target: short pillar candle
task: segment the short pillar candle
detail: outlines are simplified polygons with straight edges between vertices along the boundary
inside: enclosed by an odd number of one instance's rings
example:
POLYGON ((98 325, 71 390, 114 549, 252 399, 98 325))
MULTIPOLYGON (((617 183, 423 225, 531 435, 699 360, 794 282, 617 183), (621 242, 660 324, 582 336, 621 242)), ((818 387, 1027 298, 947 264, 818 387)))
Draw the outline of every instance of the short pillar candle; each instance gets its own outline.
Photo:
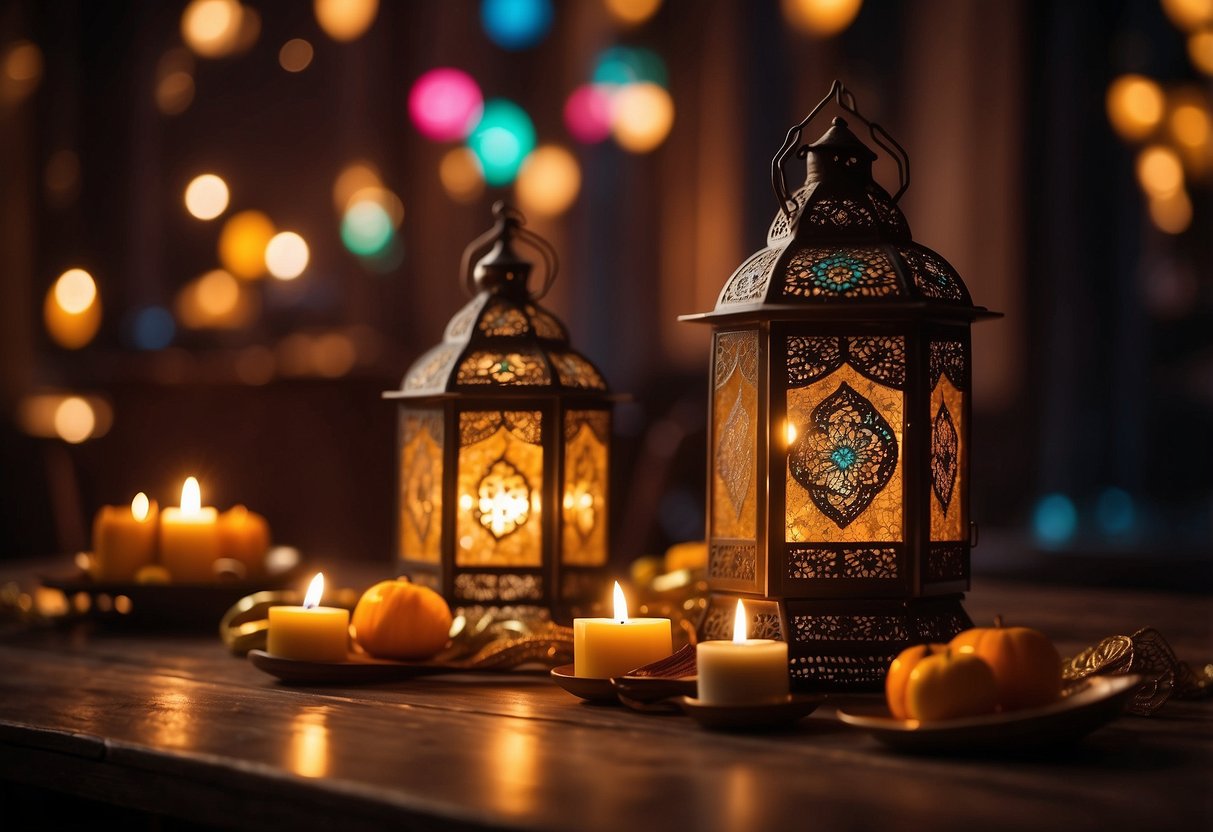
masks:
POLYGON ((577 677, 608 678, 621 675, 642 666, 667 657, 672 653, 672 633, 670 620, 666 618, 629 618, 625 598, 617 581, 614 586, 614 618, 580 618, 574 620, 574 672, 577 677))
POLYGON ((745 607, 739 599, 736 609, 733 640, 712 640, 699 643, 696 648, 698 699, 705 704, 720 705, 742 705, 783 700, 789 696, 788 651, 786 642, 764 639, 747 639, 745 607))
POLYGON ((312 581, 302 606, 274 606, 269 609, 267 639, 267 652, 278 657, 304 661, 325 662, 339 662, 348 660, 349 611, 345 609, 319 606, 324 586, 323 574, 318 572, 312 581))

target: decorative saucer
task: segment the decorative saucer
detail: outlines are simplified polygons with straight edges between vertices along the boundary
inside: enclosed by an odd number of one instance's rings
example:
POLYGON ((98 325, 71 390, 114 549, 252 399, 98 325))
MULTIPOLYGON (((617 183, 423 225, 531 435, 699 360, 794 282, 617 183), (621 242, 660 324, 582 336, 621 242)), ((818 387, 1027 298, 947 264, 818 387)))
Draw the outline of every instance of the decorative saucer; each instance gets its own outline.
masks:
POLYGON ((612 686, 610 679, 604 678, 578 677, 574 673, 574 664, 567 664, 550 669, 550 676, 558 685, 568 692, 586 701, 605 704, 617 702, 615 690, 612 686))
POLYGON ((273 655, 263 650, 255 649, 248 652, 248 659, 255 667, 287 684, 346 685, 389 682, 442 674, 470 672, 477 668, 438 662, 408 662, 378 659, 351 652, 345 662, 323 662, 299 660, 273 655))
POLYGON ((824 697, 802 694, 789 694, 786 698, 769 702, 739 705, 706 704, 697 698, 684 696, 674 700, 685 713, 704 727, 719 730, 771 729, 789 725, 809 715, 824 701, 824 697))

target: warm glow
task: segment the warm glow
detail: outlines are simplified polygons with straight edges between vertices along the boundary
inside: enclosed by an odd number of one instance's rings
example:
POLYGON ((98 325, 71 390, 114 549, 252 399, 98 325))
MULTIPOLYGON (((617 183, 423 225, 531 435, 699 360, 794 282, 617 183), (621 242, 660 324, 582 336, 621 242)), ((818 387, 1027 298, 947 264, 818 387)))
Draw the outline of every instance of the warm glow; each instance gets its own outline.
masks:
POLYGON ((404 205, 399 196, 392 191, 379 186, 368 186, 357 191, 353 194, 347 204, 347 209, 361 202, 370 202, 378 205, 387 214, 393 228, 399 228, 403 221, 404 215, 404 205))
POLYGON ((1193 33, 1189 38, 1187 44, 1189 56, 1193 64, 1198 70, 1207 75, 1213 75, 1213 29, 1207 29, 1193 33))
POLYGON ((283 280, 292 280, 298 277, 307 267, 309 260, 309 249, 304 239, 298 233, 286 231, 276 234, 268 243, 265 250, 265 263, 268 270, 274 277, 283 280))
POLYGON ((363 161, 358 161, 348 164, 335 179, 333 187, 333 196, 334 208, 339 212, 343 212, 349 207, 355 195, 369 188, 382 188, 382 183, 379 173, 375 167, 363 161))
POLYGON ((483 194, 485 185, 481 168, 478 160, 472 151, 464 147, 450 149, 442 158, 439 165, 439 178, 448 195, 456 202, 466 204, 476 201, 483 194))
POLYGON ((846 29, 853 21, 862 6, 862 0, 783 0, 782 4, 783 12, 789 23, 806 33, 819 37, 827 37, 835 35, 846 29))
POLYGON ((796 441, 798 434, 797 426, 790 420, 785 421, 785 435, 786 443, 789 447, 796 441))
POLYGON ((1179 234, 1186 230, 1190 225, 1192 217, 1192 204, 1186 192, 1181 189, 1169 194, 1149 198, 1149 211, 1151 219, 1156 226, 1162 231, 1169 234, 1179 234))
POLYGON ((748 635, 747 630, 747 619, 745 609, 742 600, 738 598, 735 613, 733 632, 733 643, 744 643, 747 639, 748 635))
POLYGON ((191 476, 184 481, 181 494, 180 511, 183 516, 197 516, 201 514, 201 502, 200 487, 198 481, 195 477, 191 476))
POLYGON ((70 314, 79 314, 85 311, 94 303, 97 293, 95 281, 87 271, 77 268, 73 268, 63 273, 56 282, 54 288, 55 301, 62 310, 70 314))
POLYGON ((181 34, 187 45, 200 57, 217 58, 229 55, 240 45, 243 9, 238 0, 192 0, 183 11, 181 19, 181 34))
POLYGON ((37 86, 43 74, 44 62, 42 52, 36 44, 26 40, 19 40, 8 45, 0 62, 2 69, 0 76, 0 102, 17 102, 28 96, 37 86))
POLYGON ((333 332, 316 337, 312 345, 312 357, 311 362, 317 374, 323 377, 336 378, 346 375, 353 369, 357 359, 357 352, 354 342, 349 336, 339 332, 333 332))
POLYGON ((218 244, 218 254, 220 262, 227 271, 239 278, 253 279, 263 276, 266 268, 265 255, 267 247, 275 232, 274 225, 265 214, 254 210, 245 210, 228 218, 220 234, 218 244))
POLYGON ((520 206, 524 212, 541 216, 556 216, 566 211, 576 199, 581 185, 581 172, 576 158, 564 148, 553 145, 546 145, 538 148, 528 157, 520 170, 515 186, 520 206))
POLYGON ((204 220, 211 220, 222 214, 229 204, 229 193, 228 186, 222 178, 214 174, 203 174, 193 179, 187 186, 184 197, 186 207, 190 214, 196 218, 204 220))
POLYGON ((91 421, 91 430, 85 438, 99 437, 108 432, 113 420, 113 413, 109 403, 99 397, 66 395, 61 393, 35 393, 21 398, 17 405, 15 417, 20 428, 29 435, 44 438, 65 438, 63 432, 78 434, 91 421), (65 405, 69 400, 80 398, 88 407, 88 413, 75 402, 65 405))
POLYGON ((1161 5, 1166 14, 1176 26, 1184 30, 1189 31, 1208 24, 1213 23, 1213 0, 1161 0, 1161 5))
POLYGON ((329 732, 324 708, 310 706, 293 718, 291 729, 291 739, 288 760, 289 768, 297 775, 310 778, 321 778, 326 776, 328 772, 329 743, 328 738, 329 732))
POLYGON ((1178 191, 1184 184, 1183 168, 1179 156, 1171 148, 1159 145, 1152 145, 1142 150, 1137 159, 1137 175, 1140 185, 1147 194, 1153 197, 1166 197, 1178 191))
POLYGON ((314 608, 319 605, 323 595, 324 589, 324 577, 322 572, 318 572, 313 578, 305 595, 305 599, 303 605, 306 608, 314 608))
POLYGON ((92 436, 96 423, 96 419, 92 406, 83 398, 76 396, 71 396, 62 400, 56 409, 54 416, 54 426, 56 434, 63 440, 71 444, 78 444, 92 436))
POLYGON ((377 14, 379 0, 314 0, 314 10, 317 21, 323 30, 333 39, 339 41, 351 41, 360 37, 372 24, 377 14))
POLYGON ((629 617, 626 598, 618 581, 614 581, 613 604, 614 619, 621 622, 626 622, 629 617))
POLYGON ((1138 140, 1144 138, 1154 130, 1162 119, 1164 111, 1164 98, 1161 88, 1154 80, 1140 75, 1128 74, 1116 78, 1108 88, 1105 102, 1109 121, 1120 136, 1128 140, 1138 140))
POLYGON ((157 82, 155 93, 155 97, 158 109, 165 115, 176 115, 185 111, 192 102, 195 89, 193 77, 188 71, 176 70, 163 75, 157 82))
POLYGON ((249 324, 259 312, 259 295, 241 288, 239 282, 229 273, 221 269, 215 269, 206 273, 181 288, 175 302, 175 312, 181 324, 192 329, 215 328, 237 328, 249 324))
POLYGON ((656 83, 644 82, 625 86, 615 97, 612 128, 615 139, 624 149, 634 153, 645 153, 653 150, 663 142, 671 130, 674 119, 674 105, 669 93, 656 83))
POLYGON ((661 6, 662 0, 605 0, 607 11, 618 21, 627 25, 637 25, 651 18, 661 6))
POLYGON ((196 300, 201 311, 211 318, 221 318, 231 313, 240 301, 240 289, 236 280, 228 273, 222 270, 213 270, 199 278, 196 288, 196 300))
POLYGON ((1205 108, 1197 104, 1181 104, 1173 110, 1169 119, 1171 131, 1177 142, 1188 148, 1199 149, 1207 145, 1211 131, 1210 114, 1205 108))
POLYGON ((313 48, 307 40, 296 38, 287 41, 281 48, 279 52, 279 62, 283 69, 289 72, 296 73, 301 72, 309 66, 314 56, 313 48))
POLYGON ((139 522, 144 522, 148 517, 150 506, 150 500, 144 492, 139 492, 134 497, 131 504, 131 512, 134 519, 139 522))

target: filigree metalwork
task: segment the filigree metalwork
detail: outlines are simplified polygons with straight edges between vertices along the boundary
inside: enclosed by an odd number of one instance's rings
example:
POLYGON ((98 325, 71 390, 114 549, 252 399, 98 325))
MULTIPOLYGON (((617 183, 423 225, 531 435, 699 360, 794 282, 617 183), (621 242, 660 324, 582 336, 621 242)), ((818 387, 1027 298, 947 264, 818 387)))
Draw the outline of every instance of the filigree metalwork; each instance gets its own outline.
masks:
POLYGON ((935 299, 969 303, 970 299, 960 278, 947 262, 925 248, 898 248, 898 250, 909 267, 914 285, 927 297, 935 299))
POLYGON ((459 601, 516 603, 522 601, 535 601, 542 598, 542 580, 540 576, 519 574, 471 573, 462 573, 455 576, 454 585, 455 597, 459 601))
POLYGON ((928 581, 960 580, 966 577, 966 552, 964 544, 954 543, 938 544, 934 543, 929 546, 926 563, 925 576, 928 581))
POLYGON ((751 420, 739 392, 728 417, 722 426, 719 440, 716 447, 715 462, 736 516, 740 517, 754 474, 754 438, 751 432, 751 420))
POLYGON ((571 524, 583 543, 588 540, 596 527, 599 509, 597 496, 603 493, 598 461, 591 446, 582 444, 574 457, 567 465, 569 470, 566 474, 567 489, 565 496, 566 521, 572 520, 571 524))
POLYGON ((452 317, 447 326, 444 337, 449 341, 462 341, 470 334, 477 319, 486 302, 486 298, 477 296, 452 317))
POLYGON ((829 226, 836 229, 847 230, 858 228, 872 228, 875 220, 868 208, 850 199, 822 199, 813 205, 807 217, 808 222, 817 226, 829 226))
POLYGON ((906 377, 905 339, 901 336, 857 336, 853 337, 831 336, 788 336, 786 344, 788 383, 789 387, 803 387, 835 371, 846 362, 866 377, 896 389, 904 389, 906 377))
POLYGON ((783 640, 782 628, 779 616, 773 613, 759 613, 752 616, 748 630, 748 637, 753 639, 783 640))
POLYGON ((795 546, 788 549, 788 577, 794 579, 894 579, 898 577, 898 549, 889 547, 861 547, 850 549, 832 549, 813 547, 795 546))
POLYGON ((751 385, 757 385, 757 339, 755 331, 739 331, 718 334, 716 340, 715 375, 715 387, 720 388, 726 383, 735 371, 739 371, 743 379, 751 385))
POLYGON ((753 581, 756 576, 757 552, 755 544, 730 544, 712 543, 709 557, 708 572, 710 577, 747 581, 753 581))
POLYGON ((905 641, 909 639, 904 616, 875 615, 798 615, 792 616, 792 625, 797 641, 803 642, 824 641, 905 641))
POLYGON ((836 391, 817 405, 811 413, 811 424, 802 431, 789 450, 789 466, 793 478, 804 487, 819 510, 840 528, 844 528, 861 515, 894 475, 898 456, 898 445, 892 429, 871 403, 843 381, 836 391))
POLYGON ((930 381, 932 389, 938 384, 940 378, 945 375, 958 390, 968 390, 968 380, 966 351, 962 342, 955 340, 932 340, 929 345, 929 367, 930 381))
POLYGON ((475 519, 499 541, 527 523, 530 511, 531 487, 525 476, 508 460, 501 456, 491 464, 479 482, 473 512, 475 519))
MULTIPOLYGON (((793 223, 782 210, 777 212, 768 230, 768 245, 772 245, 788 236, 792 232, 793 223)), ((793 217, 798 218, 812 191, 810 185, 801 188, 792 196, 797 207, 792 213, 793 217)))
POLYGON ((1068 684, 1076 684, 1094 675, 1141 674, 1147 678, 1136 691, 1128 707, 1130 712, 1144 716, 1153 715, 1169 698, 1198 699, 1213 696, 1213 662, 1196 668, 1180 660, 1164 637, 1155 628, 1142 628, 1131 636, 1119 635, 1109 637, 1066 660, 1063 665, 1063 680, 1068 684))
MULTIPOLYGON (((715 639, 731 640, 733 636, 735 609, 727 605, 715 605, 710 608, 702 626, 704 640, 715 639)), ((754 639, 784 640, 782 627, 778 613, 760 612, 751 614, 747 626, 748 637, 754 639)))
POLYGON ((779 257, 781 250, 768 248, 753 255, 738 268, 726 283, 719 301, 720 304, 729 304, 744 303, 763 299, 769 285, 769 276, 771 268, 779 257))
POLYGON ((533 445, 541 445, 542 411, 465 411, 460 414, 460 446, 465 447, 488 438, 503 426, 516 438, 533 445))
POLYGON ((862 374, 885 385, 900 389, 904 389, 906 374, 905 339, 901 336, 859 336, 848 339, 847 347, 847 362, 862 374))
POLYGON ((947 407, 941 403, 932 423, 930 464, 932 489, 946 512, 949 507, 957 474, 959 441, 957 432, 947 407))
POLYGON ((962 610, 960 612, 954 611, 927 614, 913 618, 914 640, 918 642, 946 643, 959 633, 973 626, 972 622, 962 610))
POLYGON ((478 326, 479 331, 489 337, 506 336, 518 336, 526 334, 531 329, 526 317, 517 307, 503 301, 497 301, 487 308, 481 317, 478 326))
POLYGON ((896 652, 857 656, 853 655, 828 655, 820 654, 792 657, 789 662, 792 679, 824 685, 844 687, 867 687, 882 684, 889 665, 896 656, 896 652))
POLYGON ((525 308, 533 326, 536 335, 544 339, 564 342, 568 342, 568 335, 563 325, 551 314, 533 304, 527 304, 525 308))
POLYGON ((602 377, 589 361, 576 353, 570 352, 552 352, 549 357, 556 371, 561 384, 567 387, 598 390, 606 390, 606 384, 602 377))
POLYGON ((868 187, 868 195, 874 214, 889 236, 895 239, 909 238, 910 232, 904 215, 892 201, 888 194, 876 185, 868 187))
POLYGON ((485 351, 474 351, 460 364, 456 379, 459 385, 472 385, 495 384, 504 386, 523 385, 545 385, 551 382, 547 364, 538 352, 525 352, 500 353, 485 351))
POLYGON ((423 355, 409 370, 403 386, 406 391, 440 389, 452 363, 456 360, 460 349, 457 345, 440 344, 423 355))
POLYGON ((440 485, 435 476, 435 457, 441 442, 441 420, 409 415, 404 432, 408 442, 416 442, 417 447, 411 455, 410 463, 403 473, 404 509, 423 547, 429 539, 435 507, 435 491, 440 485))
POLYGON ((786 343, 786 360, 789 387, 802 387, 824 377, 840 367, 846 360, 845 345, 846 339, 841 337, 825 336, 821 337, 789 336, 786 343))
POLYGON ((890 260, 881 250, 874 248, 807 248, 796 252, 789 262, 785 271, 783 292, 785 296, 813 298, 854 298, 886 296, 900 292, 896 273, 890 260))
POLYGON ((565 440, 572 440, 583 426, 587 426, 601 442, 606 443, 610 436, 610 421, 608 412, 601 410, 581 410, 567 412, 565 419, 565 440))

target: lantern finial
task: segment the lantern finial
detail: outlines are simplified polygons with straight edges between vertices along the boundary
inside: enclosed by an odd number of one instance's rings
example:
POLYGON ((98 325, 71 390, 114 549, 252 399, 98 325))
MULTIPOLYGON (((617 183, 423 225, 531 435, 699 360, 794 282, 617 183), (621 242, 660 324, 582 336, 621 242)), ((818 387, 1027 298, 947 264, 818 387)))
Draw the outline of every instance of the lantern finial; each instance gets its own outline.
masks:
POLYGON ((492 209, 495 220, 494 226, 471 243, 464 251, 461 271, 470 294, 482 291, 510 296, 516 299, 538 299, 547 293, 558 272, 558 263, 554 247, 543 238, 525 228, 526 219, 522 212, 502 200, 497 200, 492 209), (527 245, 539 253, 544 262, 545 272, 544 284, 532 294, 527 286, 533 264, 518 254, 514 247, 515 241, 527 245))

